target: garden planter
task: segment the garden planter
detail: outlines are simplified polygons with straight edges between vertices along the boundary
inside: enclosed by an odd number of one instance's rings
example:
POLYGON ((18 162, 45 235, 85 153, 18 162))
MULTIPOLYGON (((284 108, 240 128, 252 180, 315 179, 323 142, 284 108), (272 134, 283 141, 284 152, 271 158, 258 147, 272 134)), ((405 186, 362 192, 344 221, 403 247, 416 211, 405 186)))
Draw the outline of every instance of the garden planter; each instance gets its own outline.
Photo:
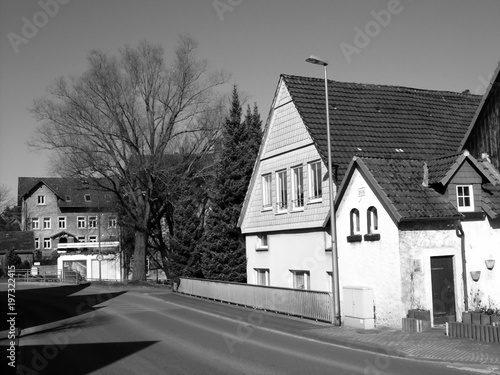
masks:
POLYGON ((409 318, 421 320, 430 322, 430 310, 423 310, 415 309, 411 309, 409 310, 408 311, 408 316, 409 318))
POLYGON ((462 323, 471 324, 472 324, 472 314, 469 312, 462 312, 462 323))
POLYGON ((490 315, 482 313, 480 319, 480 324, 483 325, 490 325, 491 323, 490 315))
POLYGON ((481 313, 472 312, 471 315, 472 320, 472 324, 476 324, 477 325, 481 324, 481 313))

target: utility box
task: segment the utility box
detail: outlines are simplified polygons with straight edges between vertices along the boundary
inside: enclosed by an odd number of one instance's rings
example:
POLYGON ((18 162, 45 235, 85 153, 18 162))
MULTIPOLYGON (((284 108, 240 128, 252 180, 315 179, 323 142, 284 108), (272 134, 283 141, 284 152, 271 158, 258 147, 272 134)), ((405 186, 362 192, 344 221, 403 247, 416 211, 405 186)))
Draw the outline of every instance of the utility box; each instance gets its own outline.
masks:
POLYGON ((343 306, 345 318, 344 321, 346 326, 365 329, 374 329, 374 306, 373 289, 369 287, 355 286, 350 286, 348 287, 343 287, 343 293, 344 301, 343 306))

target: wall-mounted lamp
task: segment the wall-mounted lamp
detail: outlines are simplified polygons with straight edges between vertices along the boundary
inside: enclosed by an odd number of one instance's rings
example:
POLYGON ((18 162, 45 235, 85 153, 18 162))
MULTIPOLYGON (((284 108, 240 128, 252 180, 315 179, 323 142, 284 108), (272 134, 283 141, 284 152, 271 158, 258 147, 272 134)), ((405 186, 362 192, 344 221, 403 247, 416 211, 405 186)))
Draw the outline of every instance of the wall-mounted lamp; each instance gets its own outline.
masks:
POLYGON ((485 260, 485 264, 488 270, 492 270, 493 269, 495 264, 495 260, 491 259, 487 260, 485 260))
POLYGON ((471 271, 470 274, 474 282, 477 282, 478 281, 480 277, 481 271, 471 271))

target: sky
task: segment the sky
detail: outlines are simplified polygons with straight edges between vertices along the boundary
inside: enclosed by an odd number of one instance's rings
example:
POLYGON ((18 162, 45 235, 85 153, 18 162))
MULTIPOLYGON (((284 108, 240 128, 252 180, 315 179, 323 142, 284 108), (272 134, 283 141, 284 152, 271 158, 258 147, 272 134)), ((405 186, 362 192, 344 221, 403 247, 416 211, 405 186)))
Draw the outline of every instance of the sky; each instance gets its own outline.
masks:
POLYGON ((323 67, 304 62, 312 54, 328 60, 328 78, 336 81, 394 85, 427 89, 483 94, 492 75, 500 60, 500 0, 140 0, 0 0, 0 184, 9 187, 13 199, 17 196, 17 177, 49 176, 50 154, 46 151, 35 151, 27 145, 39 125, 29 110, 34 100, 47 94, 46 89, 59 77, 78 76, 86 70, 88 52, 96 48, 114 56, 126 45, 135 46, 143 40, 164 46, 166 62, 172 61, 179 34, 189 34, 199 42, 199 57, 206 58, 213 69, 223 69, 232 76, 224 88, 229 94, 234 83, 250 105, 257 104, 262 118, 266 120, 281 73, 323 78, 323 67))

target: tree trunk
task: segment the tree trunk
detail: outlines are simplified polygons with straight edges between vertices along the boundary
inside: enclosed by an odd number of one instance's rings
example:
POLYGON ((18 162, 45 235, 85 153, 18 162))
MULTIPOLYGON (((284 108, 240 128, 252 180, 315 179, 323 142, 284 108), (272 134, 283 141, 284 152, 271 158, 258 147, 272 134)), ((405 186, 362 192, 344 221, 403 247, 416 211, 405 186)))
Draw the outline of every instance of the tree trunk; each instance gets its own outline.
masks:
POLYGON ((145 232, 140 231, 136 230, 135 234, 135 238, 134 259, 132 281, 146 281, 146 250, 147 236, 145 232))

